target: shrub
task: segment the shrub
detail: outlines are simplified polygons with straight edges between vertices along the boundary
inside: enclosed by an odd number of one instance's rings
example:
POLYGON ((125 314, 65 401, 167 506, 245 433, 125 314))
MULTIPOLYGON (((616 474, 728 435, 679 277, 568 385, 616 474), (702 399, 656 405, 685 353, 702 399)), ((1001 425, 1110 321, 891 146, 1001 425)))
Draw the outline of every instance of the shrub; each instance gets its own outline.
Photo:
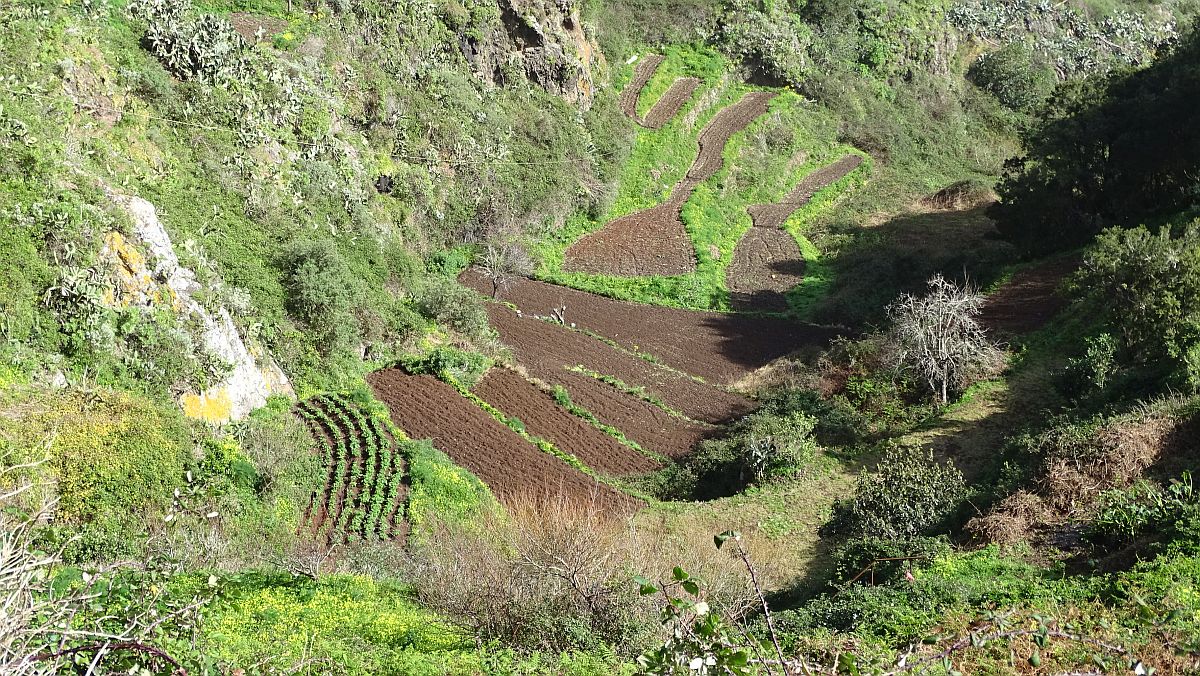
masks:
POLYGON ((952 464, 940 465, 934 462, 931 454, 922 454, 919 450, 900 446, 889 450, 874 472, 860 476, 853 498, 835 503, 831 519, 819 529, 822 536, 844 535, 854 537, 873 537, 904 541, 933 532, 953 515, 966 495, 966 487, 961 473, 952 464))
POLYGON ((666 578, 677 563, 706 580, 709 604, 739 618, 745 614, 753 597, 750 581, 740 561, 723 552, 696 542, 636 530, 590 506, 559 497, 535 499, 510 505, 507 514, 493 514, 475 526, 441 527, 415 551, 409 576, 423 605, 447 615, 472 635, 523 650, 561 651, 574 649, 612 651, 631 658, 655 640, 659 631, 658 612, 650 599, 640 599, 633 577, 636 570, 655 580, 666 578))
POLYGON ((1031 113, 1050 96, 1056 84, 1056 80, 1053 70, 1036 58, 1032 49, 1022 42, 1013 42, 980 57, 971 67, 968 76, 974 83, 994 96, 1007 107, 1015 111, 1031 113))
POLYGON ((88 392, 63 392, 39 396, 25 390, 26 406, 0 418, 0 448, 10 443, 19 453, 13 460, 36 461, 48 454, 51 461, 37 471, 49 473, 38 482, 52 485, 56 494, 55 531, 45 534, 52 540, 61 534, 68 561, 96 560, 101 561, 140 555, 142 537, 151 523, 157 523, 171 503, 173 489, 182 483, 191 446, 187 427, 177 409, 159 407, 145 399, 101 389, 88 392), (67 542, 70 535, 81 535, 67 542))
POLYGON ((440 346, 421 357, 403 359, 402 364, 406 371, 413 374, 426 374, 441 378, 448 376, 467 388, 473 387, 479 380, 491 365, 490 359, 478 353, 464 351, 448 346, 440 346))
POLYGON ((356 295, 356 283, 334 245, 326 240, 293 242, 283 250, 279 260, 284 273, 283 283, 288 293, 288 311, 307 325, 316 338, 317 344, 328 354, 345 346, 357 333, 356 321, 350 312, 356 295))
POLYGON ((749 484, 804 472, 820 448, 812 435, 817 423, 816 418, 801 411, 780 412, 776 409, 769 408, 749 415, 734 424, 725 438, 705 441, 690 455, 669 467, 658 476, 656 491, 665 499, 710 499, 732 495, 746 488, 749 484))
POLYGON ((477 293, 460 285, 452 279, 431 276, 418 290, 415 296, 416 307, 423 315, 476 341, 486 341, 492 334, 482 299, 477 293))
MULTIPOLYGON (((1075 294, 1091 304, 1095 311, 1112 324, 1128 357, 1137 363, 1162 367, 1188 387, 1200 388, 1200 371, 1193 371, 1193 353, 1200 344, 1200 228, 1199 222, 1186 226, 1176 238, 1167 227, 1154 234, 1144 227, 1129 229, 1112 228, 1102 233, 1073 282, 1075 294)), ((1110 345, 1089 345, 1089 351, 1106 352, 1110 345)))
POLYGON ((902 572, 929 562, 938 557, 949 555, 952 551, 950 543, 943 537, 917 537, 903 541, 869 536, 849 540, 833 552, 834 576, 839 581, 848 581, 861 574, 857 581, 864 584, 873 584, 893 581, 899 578, 902 572))
POLYGON ((1117 370, 1116 357, 1118 343, 1110 333, 1102 333, 1096 336, 1085 339, 1085 351, 1083 355, 1072 359, 1067 366, 1067 374, 1068 387, 1071 391, 1079 393, 1096 392, 1104 389, 1117 370))
POLYGON ((228 22, 210 14, 192 15, 193 10, 190 0, 133 0, 126 6, 130 15, 148 24, 143 41, 148 50, 169 70, 184 79, 199 79, 211 82, 225 81, 237 75, 242 65, 241 55, 246 46, 244 41, 228 22))
POLYGON ((1190 472, 1185 472, 1178 480, 1172 480, 1165 489, 1141 480, 1128 488, 1108 491, 1100 496, 1101 505, 1098 513, 1088 532, 1093 539, 1121 542, 1131 540, 1151 530, 1161 532, 1170 531, 1177 522, 1195 518, 1200 507, 1200 493, 1196 493, 1190 472))

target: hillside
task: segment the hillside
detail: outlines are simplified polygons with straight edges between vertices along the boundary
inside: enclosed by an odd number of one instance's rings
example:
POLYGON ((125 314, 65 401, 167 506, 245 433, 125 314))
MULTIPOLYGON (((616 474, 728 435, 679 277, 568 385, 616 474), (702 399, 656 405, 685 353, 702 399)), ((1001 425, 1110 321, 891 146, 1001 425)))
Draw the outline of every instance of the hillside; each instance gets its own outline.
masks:
POLYGON ((0 492, 0 670, 5 673, 424 674, 1200 673, 1200 500, 1191 479, 1200 457, 1200 112, 1199 45, 1193 1, 797 0, 792 2, 455 0, 389 3, 372 0, 9 0, 0 5, 0 492))

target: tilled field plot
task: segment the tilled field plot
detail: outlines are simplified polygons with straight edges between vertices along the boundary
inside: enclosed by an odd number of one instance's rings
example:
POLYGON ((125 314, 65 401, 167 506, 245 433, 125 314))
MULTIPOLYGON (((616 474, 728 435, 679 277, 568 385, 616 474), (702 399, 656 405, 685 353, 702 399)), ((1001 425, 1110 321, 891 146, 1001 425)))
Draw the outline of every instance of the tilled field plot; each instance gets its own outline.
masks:
POLYGON ((385 369, 371 374, 367 379, 376 396, 387 405, 394 422, 413 439, 432 439, 434 445, 486 483, 501 501, 509 502, 524 498, 543 499, 561 494, 578 501, 593 502, 605 509, 617 512, 628 512, 638 509, 640 502, 602 484, 529 443, 446 384, 430 376, 414 376, 397 369, 385 369))
POLYGON ((695 250, 681 218, 681 208, 699 184, 717 172, 722 165, 724 148, 729 139, 767 111, 768 103, 776 94, 762 91, 747 93, 737 102, 720 110, 699 134, 697 156, 687 174, 675 187, 666 203, 616 219, 597 231, 583 237, 565 252, 563 270, 623 276, 663 275, 687 274, 695 269, 695 250))
POLYGON ((800 248, 791 234, 779 228, 756 228, 750 229, 739 243, 726 273, 727 285, 730 295, 731 304, 737 309, 782 312, 789 308, 785 293, 803 281, 805 264, 800 248))
POLYGON ((661 64, 665 59, 663 55, 648 54, 641 58, 635 69, 632 78, 619 95, 618 104, 623 113, 631 118, 637 119, 637 104, 642 90, 661 64))
POLYGON ((788 218, 797 210, 809 202, 818 191, 847 175, 861 164, 862 158, 857 155, 846 155, 838 160, 805 176, 779 203, 752 205, 746 209, 752 218, 753 226, 737 245, 730 265, 726 271, 726 288, 730 291, 732 307, 745 311, 781 312, 789 309, 785 293, 802 282, 805 268, 802 254, 794 238, 782 229, 788 218))
POLYGON ((628 386, 644 388, 647 394, 660 400, 668 407, 698 421, 719 425, 753 410, 753 403, 745 398, 711 386, 616 349, 592 337, 546 321, 527 316, 520 316, 502 305, 492 304, 488 311, 491 325, 500 335, 501 341, 512 348, 518 361, 541 378, 543 374, 580 367, 594 373, 617 378, 628 386))
MULTIPOLYGON (((693 311, 620 301, 569 288, 523 278, 515 280, 503 291, 501 299, 514 304, 528 314, 548 315, 554 307, 566 306, 565 321, 612 340, 627 349, 646 352, 672 367, 719 384, 730 384, 776 359, 806 347, 824 345, 838 334, 836 330, 781 319, 712 312, 693 311)), ((491 283, 476 272, 468 271, 459 278, 462 283, 483 293, 491 294, 491 283)))
POLYGON ((691 453, 700 441, 717 435, 719 430, 698 425, 671 415, 654 405, 631 396, 588 376, 563 370, 538 375, 539 379, 565 388, 574 402, 588 410, 602 422, 620 430, 630 439, 649 451, 674 459, 679 459, 691 453))
POLYGON ((503 368, 492 368, 474 389, 474 393, 496 408, 521 420, 529 433, 552 442, 561 450, 571 454, 596 471, 613 477, 650 472, 661 467, 658 462, 622 444, 584 420, 572 414, 557 404, 552 397, 514 371, 503 368))
POLYGON ((565 387, 574 402, 588 410, 603 422, 619 429, 644 448, 661 455, 676 458, 688 454, 700 440, 712 435, 714 430, 672 415, 652 404, 587 375, 568 370, 563 354, 554 348, 556 341, 571 335, 599 342, 561 327, 556 327, 540 320, 519 317, 503 306, 493 305, 488 308, 492 324, 500 334, 503 342, 511 347, 518 360, 532 376, 548 384, 565 387))
POLYGON ((818 191, 848 175, 862 163, 862 157, 855 155, 846 155, 833 163, 821 168, 806 176, 781 200, 777 203, 753 205, 747 208, 747 212, 751 215, 754 227, 765 228, 781 228, 795 211, 809 202, 818 191))
POLYGON ((662 96, 647 113, 641 124, 648 129, 659 129, 677 114, 692 96, 701 83, 700 79, 689 77, 677 78, 662 96))

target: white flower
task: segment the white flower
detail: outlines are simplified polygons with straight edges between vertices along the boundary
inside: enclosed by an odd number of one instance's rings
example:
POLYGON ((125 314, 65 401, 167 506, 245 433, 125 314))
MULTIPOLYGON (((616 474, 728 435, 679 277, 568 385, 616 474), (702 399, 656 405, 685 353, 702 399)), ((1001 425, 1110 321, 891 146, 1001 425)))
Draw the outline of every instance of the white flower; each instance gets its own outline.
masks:
POLYGON ((699 616, 705 615, 709 612, 710 608, 706 602, 701 601, 695 604, 694 608, 694 612, 699 616))
POLYGON ((704 659, 701 657, 694 657, 689 663, 689 669, 693 671, 698 671, 702 669, 704 665, 704 659))

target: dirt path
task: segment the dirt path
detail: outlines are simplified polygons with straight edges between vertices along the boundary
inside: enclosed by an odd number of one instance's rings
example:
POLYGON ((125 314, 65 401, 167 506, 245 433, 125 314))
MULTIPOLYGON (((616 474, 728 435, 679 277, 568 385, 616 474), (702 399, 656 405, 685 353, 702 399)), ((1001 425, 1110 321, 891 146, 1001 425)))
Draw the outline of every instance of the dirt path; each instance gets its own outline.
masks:
POLYGON ((1079 259, 1071 257, 1040 263, 1020 271, 987 298, 982 313, 982 323, 997 336, 1008 337, 1029 333, 1042 327, 1067 305, 1067 300, 1056 291, 1064 280, 1079 267, 1079 259))
POLYGON ((737 102, 719 111, 699 134, 697 157, 683 179, 675 186, 669 199, 664 204, 616 219, 597 231, 583 237, 566 251, 563 266, 565 270, 622 276, 677 275, 693 272, 696 264, 694 247, 681 218, 681 208, 699 184, 717 172, 722 166, 724 148, 729 139, 767 111, 768 103, 776 94, 762 91, 747 93, 737 102))
POLYGON ((496 408, 521 420, 529 433, 552 442, 561 450, 574 455, 591 468, 605 475, 620 476, 650 472, 660 467, 660 463, 622 444, 587 422, 559 406, 552 397, 514 371, 504 368, 493 368, 474 389, 474 393, 496 408))
POLYGON ((385 369, 368 375, 367 380, 378 398, 387 405, 394 422, 413 439, 431 439, 434 445, 486 483, 501 501, 508 502, 527 498, 540 499, 562 494, 574 500, 593 502, 615 512, 633 512, 641 503, 595 480, 534 446, 465 398, 448 385, 430 376, 413 376, 396 369, 385 369))
POLYGON ((638 119, 637 110, 637 104, 642 90, 665 59, 663 55, 648 54, 641 58, 635 69, 632 78, 619 95, 618 103, 620 108, 625 115, 636 120, 638 119))
MULTIPOLYGON (((502 294, 500 299, 514 304, 527 314, 549 315, 553 308, 565 306, 565 321, 613 341, 628 350, 644 352, 674 368, 720 385, 729 385, 778 358, 806 348, 823 346, 838 334, 834 330, 782 319, 713 312, 694 311, 620 301, 569 288, 527 279, 517 279, 502 294)), ((460 282, 483 293, 491 294, 491 284, 481 275, 470 270, 460 277, 460 282)))
POLYGON ((862 158, 857 155, 846 155, 838 160, 807 175, 780 201, 775 203, 753 205, 747 208, 753 224, 736 247, 730 266, 726 269, 726 286, 730 293, 733 307, 743 311, 783 312, 789 308, 786 293, 803 281, 805 268, 803 255, 794 237, 782 229, 788 218, 797 210, 807 204, 818 191, 847 175, 861 164, 862 158))
POLYGON ((647 113, 640 123, 643 127, 654 130, 659 129, 675 116, 693 95, 701 83, 700 79, 689 77, 677 78, 647 113))

